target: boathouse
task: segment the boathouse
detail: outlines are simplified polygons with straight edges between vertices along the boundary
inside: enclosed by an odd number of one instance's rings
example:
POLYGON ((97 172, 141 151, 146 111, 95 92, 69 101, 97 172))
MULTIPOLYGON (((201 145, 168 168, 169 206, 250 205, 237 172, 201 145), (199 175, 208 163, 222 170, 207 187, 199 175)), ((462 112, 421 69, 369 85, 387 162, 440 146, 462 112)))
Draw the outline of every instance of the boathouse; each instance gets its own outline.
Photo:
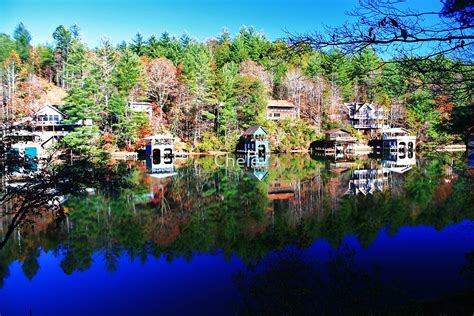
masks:
POLYGON ((321 153, 327 156, 342 156, 350 154, 354 151, 354 146, 357 140, 356 138, 351 135, 349 131, 342 129, 333 129, 326 131, 324 139, 311 143, 310 148, 312 153, 321 153))
POLYGON ((159 164, 159 159, 167 157, 173 157, 174 145, 173 137, 170 135, 154 135, 145 138, 146 142, 145 151, 147 156, 152 157, 156 164, 159 164))
POLYGON ((269 143, 267 137, 267 132, 260 126, 256 125, 250 127, 244 131, 241 137, 236 149, 237 153, 252 155, 256 155, 262 158, 270 154, 269 143))
POLYGON ((408 151, 412 152, 415 151, 416 143, 416 136, 410 136, 408 130, 402 128, 391 128, 382 130, 382 150, 399 151, 408 151))

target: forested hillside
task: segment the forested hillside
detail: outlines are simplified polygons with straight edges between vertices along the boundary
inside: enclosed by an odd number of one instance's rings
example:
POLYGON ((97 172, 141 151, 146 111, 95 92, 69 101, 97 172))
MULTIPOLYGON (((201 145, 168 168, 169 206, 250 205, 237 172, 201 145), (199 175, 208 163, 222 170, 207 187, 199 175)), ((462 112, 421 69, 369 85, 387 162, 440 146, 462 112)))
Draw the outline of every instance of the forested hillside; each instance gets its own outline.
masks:
POLYGON ((433 57, 440 67, 427 72, 425 67, 415 67, 379 56, 369 48, 353 54, 344 54, 336 49, 317 51, 303 44, 296 47, 281 40, 272 41, 254 29, 243 27, 234 37, 227 31, 203 43, 184 35, 178 38, 165 33, 157 37, 144 38, 139 33, 132 39, 116 45, 104 38, 98 47, 88 47, 81 37, 79 26, 58 26, 52 33, 52 44, 31 45, 31 35, 21 22, 11 36, 0 33, 0 58, 2 81, 2 120, 11 122, 31 114, 45 102, 59 104, 71 122, 83 119, 93 119, 94 125, 79 128, 64 139, 64 144, 89 154, 99 150, 136 149, 143 137, 157 132, 171 132, 195 151, 232 150, 242 130, 253 124, 262 124, 269 132, 275 150, 307 149, 309 142, 321 137, 322 131, 334 127, 349 127, 347 122, 344 102, 371 102, 381 105, 388 111, 388 122, 394 126, 404 126, 417 135, 420 141, 430 144, 458 142, 464 140, 471 115, 468 109, 472 102, 472 74, 470 66, 441 55, 433 57), (294 101, 302 119, 271 121, 265 119, 267 99, 282 99, 294 101), (153 118, 150 124, 145 114, 128 111, 127 101, 153 101, 153 118))

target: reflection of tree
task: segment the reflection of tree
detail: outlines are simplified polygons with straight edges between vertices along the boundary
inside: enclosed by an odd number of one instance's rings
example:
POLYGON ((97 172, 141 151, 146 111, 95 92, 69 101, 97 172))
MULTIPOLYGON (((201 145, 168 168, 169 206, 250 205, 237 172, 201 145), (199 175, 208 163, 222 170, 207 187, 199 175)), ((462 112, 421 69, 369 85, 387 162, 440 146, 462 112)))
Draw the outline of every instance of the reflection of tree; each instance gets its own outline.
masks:
POLYGON ((471 289, 472 290, 474 291, 474 250, 464 255, 467 262, 463 267, 461 270, 461 274, 463 275, 469 280, 471 289))
MULTIPOLYGON (((61 255, 61 268, 67 274, 90 269, 94 254, 102 254, 106 260, 106 269, 115 270, 120 256, 125 255, 144 262, 150 254, 157 257, 163 256, 170 260, 177 257, 191 258, 196 253, 211 253, 222 250, 225 256, 237 255, 246 262, 254 262, 264 257, 273 249, 281 249, 291 244, 303 247, 311 244, 317 238, 327 239, 335 247, 349 234, 356 235, 364 246, 368 246, 385 226, 392 235, 402 226, 419 225, 431 225, 440 229, 451 223, 474 217, 474 197, 465 192, 472 192, 473 183, 460 176, 453 180, 450 193, 441 199, 433 198, 446 176, 445 160, 441 158, 420 160, 420 166, 397 178, 396 194, 392 194, 391 189, 368 196, 344 196, 350 174, 331 174, 320 161, 281 155, 271 167, 269 176, 262 182, 249 178, 238 168, 216 168, 209 158, 197 159, 178 169, 175 177, 158 181, 162 197, 153 203, 156 194, 150 199, 151 182, 132 166, 98 166, 80 165, 81 171, 73 167, 66 175, 80 181, 60 179, 74 191, 62 206, 68 215, 58 220, 38 213, 39 218, 34 221, 34 233, 26 226, 21 228, 21 247, 15 238, 6 243, 0 254, 0 280, 8 275, 7 268, 16 258, 25 263, 25 275, 34 276, 35 262, 40 249, 61 255), (291 200, 275 204, 272 212, 268 213, 268 185, 273 181, 284 181, 299 184, 294 186, 295 194, 291 200), (333 192, 329 184, 333 179, 340 180, 333 192), (85 192, 86 187, 97 188, 92 195, 85 192)), ((458 166, 454 163, 453 172, 457 172, 458 166)))
POLYGON ((346 315, 381 313, 390 311, 389 303, 397 300, 401 295, 393 288, 382 284, 375 273, 357 267, 354 261, 354 251, 346 247, 339 248, 332 253, 327 261, 315 258, 300 250, 290 247, 272 254, 246 270, 238 273, 234 279, 241 294, 244 314, 293 315, 310 315, 317 311, 320 315, 330 314, 346 315))

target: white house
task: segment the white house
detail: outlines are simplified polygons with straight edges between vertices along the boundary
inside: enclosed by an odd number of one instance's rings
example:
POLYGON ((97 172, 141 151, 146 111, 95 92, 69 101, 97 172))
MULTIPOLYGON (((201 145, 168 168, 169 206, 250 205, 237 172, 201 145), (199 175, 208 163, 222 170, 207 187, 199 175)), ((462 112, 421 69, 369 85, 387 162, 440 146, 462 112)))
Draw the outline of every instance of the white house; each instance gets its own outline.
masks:
POLYGON ((60 138, 68 134, 77 124, 66 124, 63 122, 66 117, 66 115, 54 106, 50 104, 46 104, 36 112, 33 117, 33 125, 32 123, 33 132, 40 137, 40 141, 41 147, 45 148, 49 147, 56 142, 60 138))
POLYGON ((366 103, 348 103, 344 105, 347 108, 350 122, 352 126, 356 129, 365 130, 369 131, 372 130, 378 130, 389 127, 386 124, 386 115, 384 107, 366 103))

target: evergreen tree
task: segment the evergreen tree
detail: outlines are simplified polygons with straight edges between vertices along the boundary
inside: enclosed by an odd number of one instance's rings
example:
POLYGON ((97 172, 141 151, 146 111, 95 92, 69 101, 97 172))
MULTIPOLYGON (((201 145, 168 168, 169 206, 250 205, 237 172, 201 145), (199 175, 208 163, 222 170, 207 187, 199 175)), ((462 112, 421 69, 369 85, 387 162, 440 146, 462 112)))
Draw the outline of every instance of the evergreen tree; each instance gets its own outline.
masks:
POLYGON ((25 27, 23 23, 19 23, 14 32, 14 34, 13 38, 15 39, 16 49, 23 63, 25 63, 28 59, 30 46, 31 36, 27 29, 25 27))
POLYGON ((14 51, 16 48, 15 40, 14 42, 7 34, 2 33, 0 33, 0 64, 2 64, 8 57, 11 51, 14 51))
POLYGON ((146 44, 143 39, 143 36, 139 33, 138 32, 132 40, 132 44, 130 44, 130 46, 131 50, 139 56, 140 56, 144 55, 145 51, 146 44))

